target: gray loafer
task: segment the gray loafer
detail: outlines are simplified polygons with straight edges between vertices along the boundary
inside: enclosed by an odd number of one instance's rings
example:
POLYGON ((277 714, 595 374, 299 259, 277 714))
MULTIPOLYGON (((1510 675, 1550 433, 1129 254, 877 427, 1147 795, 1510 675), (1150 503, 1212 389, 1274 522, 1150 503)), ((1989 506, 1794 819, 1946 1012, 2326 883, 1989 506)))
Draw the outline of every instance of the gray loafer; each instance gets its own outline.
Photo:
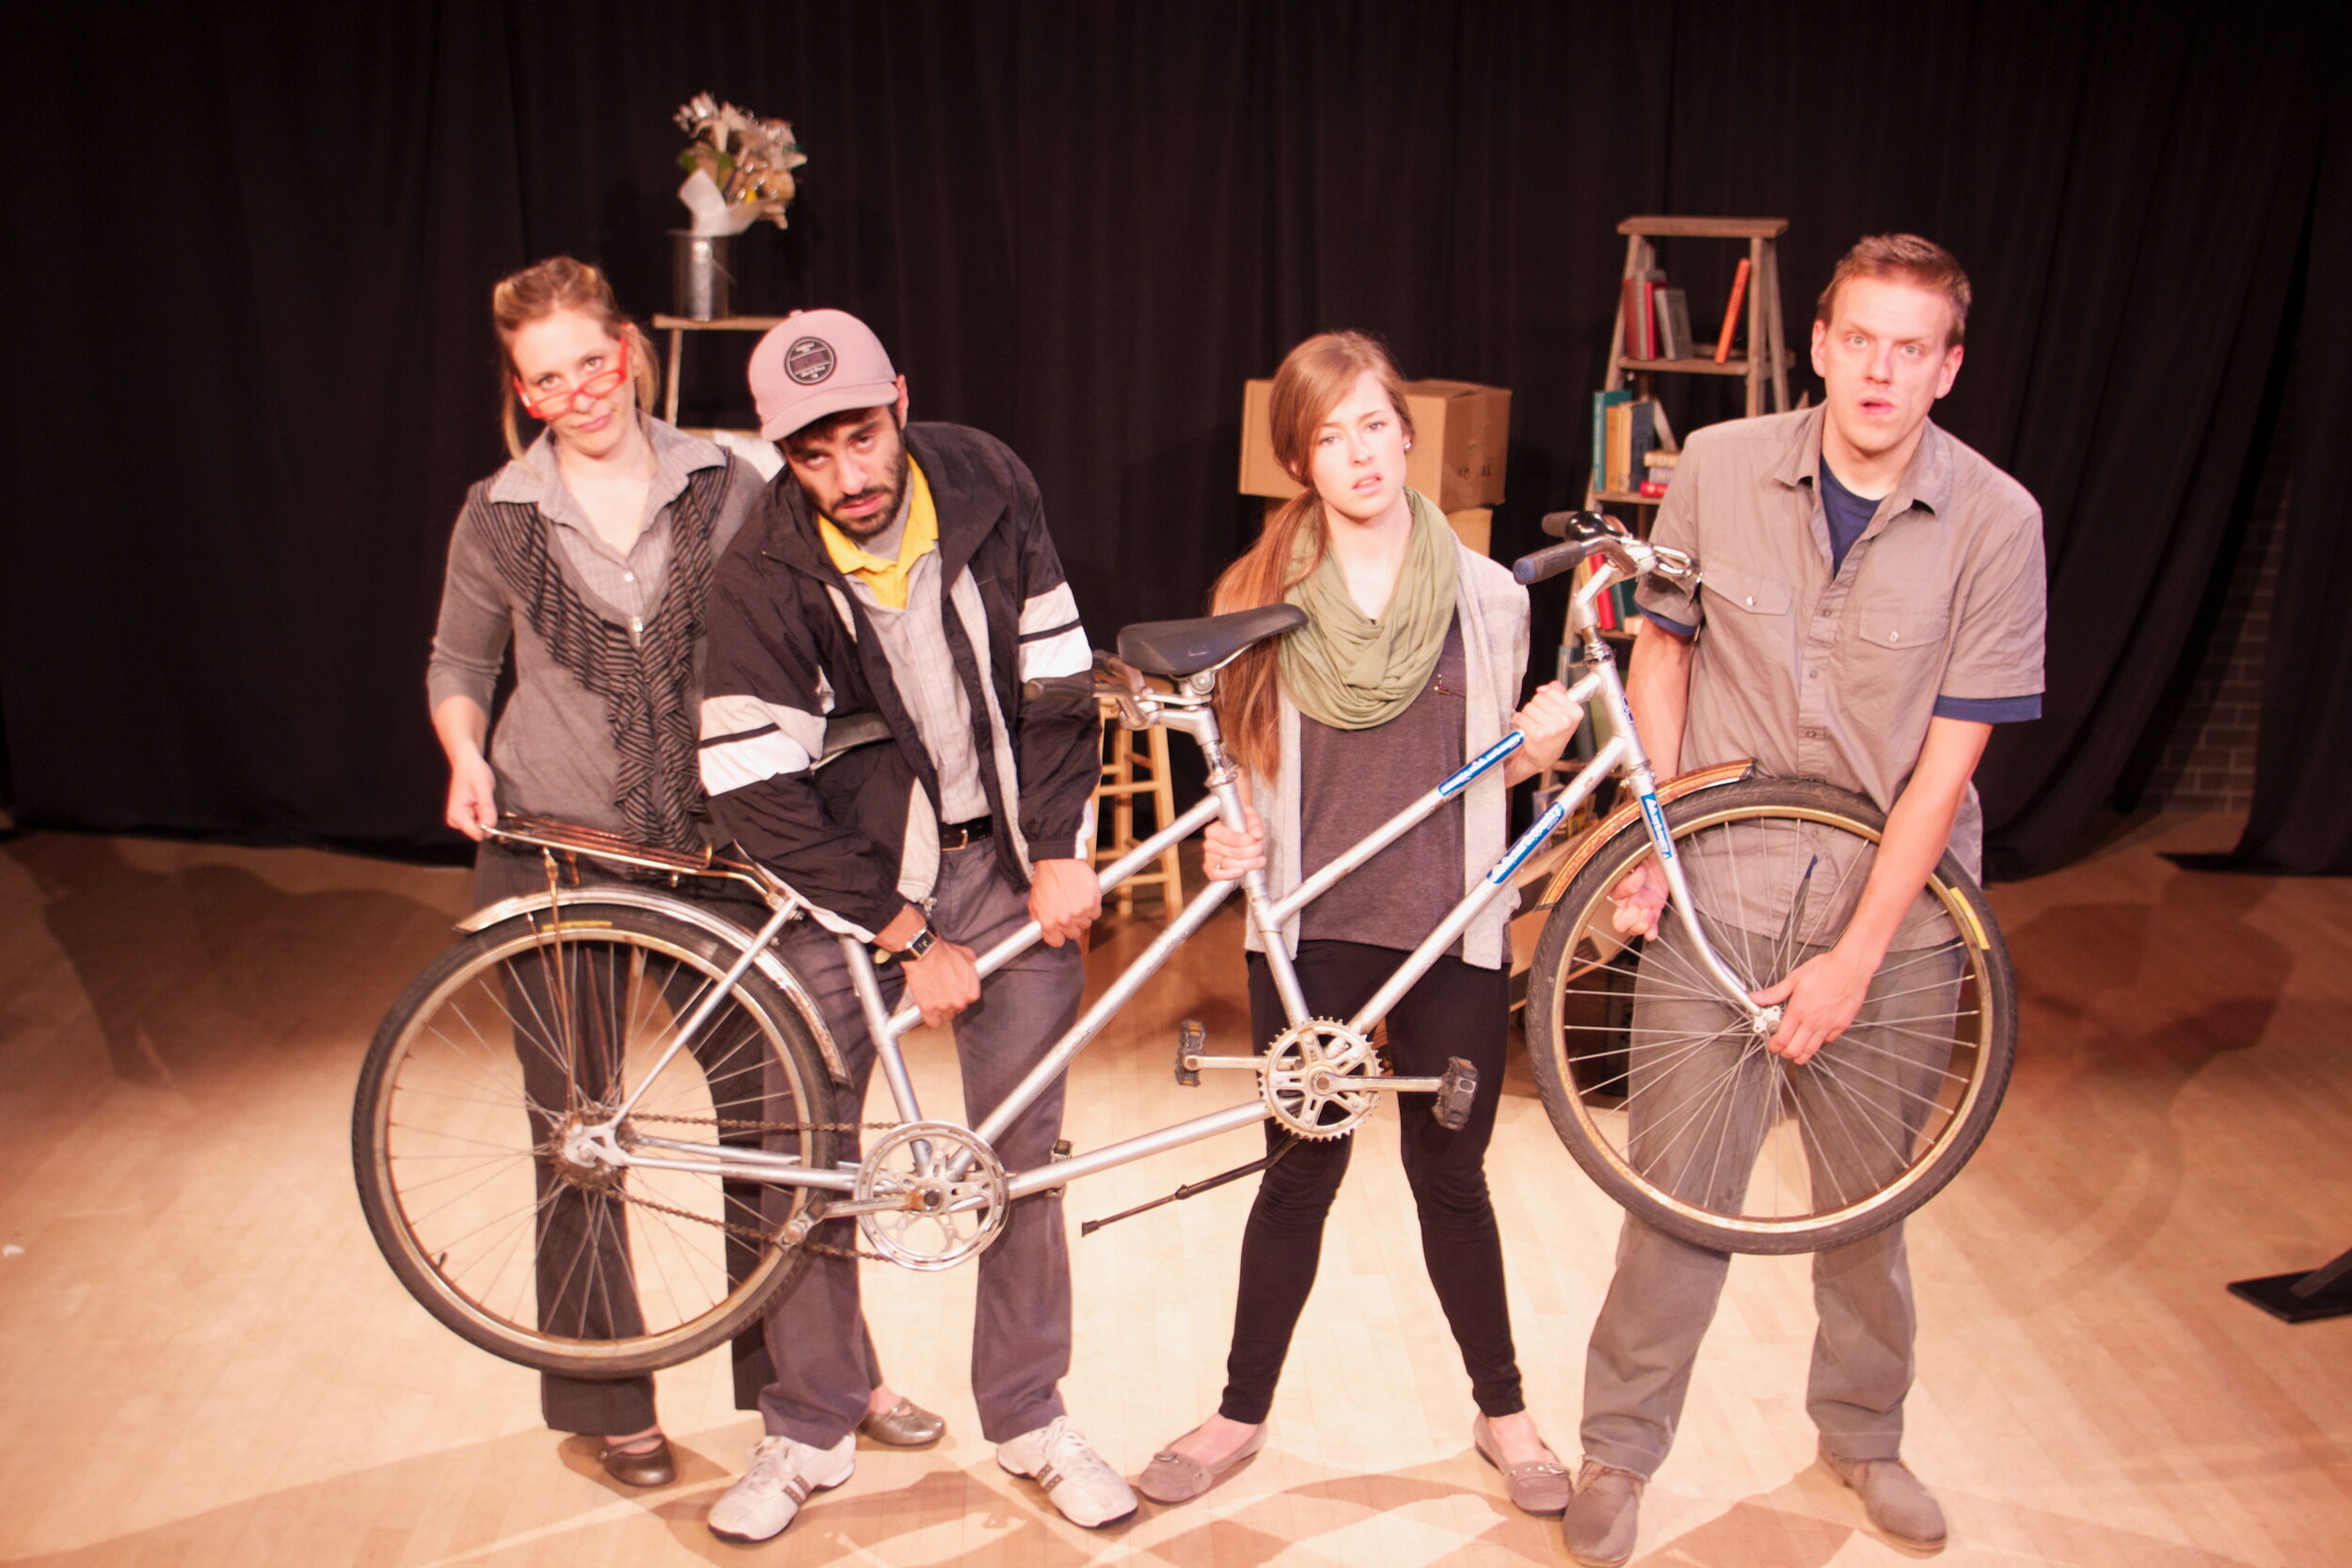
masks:
POLYGON ((1874 1527, 1901 1544, 1923 1551, 1941 1550, 1948 1536, 1943 1512, 1931 1494, 1899 1460, 1869 1461, 1848 1460, 1822 1450, 1821 1459, 1838 1479, 1860 1497, 1867 1518, 1874 1527))
POLYGON ((1158 1451, 1136 1481, 1136 1491, 1156 1503, 1172 1505, 1188 1501, 1207 1492, 1221 1479, 1259 1452, 1265 1444, 1267 1428, 1262 1423, 1252 1436, 1232 1453, 1214 1465, 1204 1465, 1169 1449, 1158 1451))
POLYGON ((1557 1516, 1565 1510, 1573 1491, 1571 1477, 1555 1457, 1517 1465, 1505 1465, 1486 1418, 1482 1415, 1474 1419, 1471 1430, 1472 1443, 1478 1454, 1503 1476, 1507 1499, 1523 1513, 1539 1516, 1557 1516))
POLYGON ((858 1432, 875 1442, 894 1448, 922 1448, 937 1442, 946 1431, 944 1418, 923 1409, 902 1397, 895 1405, 885 1412, 868 1415, 859 1423, 858 1432))

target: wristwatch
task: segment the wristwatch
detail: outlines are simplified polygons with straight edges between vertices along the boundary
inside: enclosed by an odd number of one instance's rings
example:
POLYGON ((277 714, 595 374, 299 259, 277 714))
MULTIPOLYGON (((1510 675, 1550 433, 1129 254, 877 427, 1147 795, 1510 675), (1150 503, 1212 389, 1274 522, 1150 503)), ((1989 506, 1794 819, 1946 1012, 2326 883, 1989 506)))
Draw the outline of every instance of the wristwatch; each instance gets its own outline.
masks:
POLYGON ((902 958, 916 959, 924 958, 937 942, 935 934, 927 924, 906 942, 899 955, 902 958))

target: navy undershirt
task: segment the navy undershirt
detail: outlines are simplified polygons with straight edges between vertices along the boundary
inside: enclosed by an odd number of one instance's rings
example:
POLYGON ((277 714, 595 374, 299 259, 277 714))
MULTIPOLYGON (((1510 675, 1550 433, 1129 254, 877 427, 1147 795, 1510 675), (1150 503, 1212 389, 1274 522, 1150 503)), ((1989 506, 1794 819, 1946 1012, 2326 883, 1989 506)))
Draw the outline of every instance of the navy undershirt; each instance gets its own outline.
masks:
POLYGON ((1824 509, 1832 552, 1833 577, 1839 571, 1851 548, 1867 528, 1877 509, 1878 500, 1854 495, 1838 481, 1824 458, 1819 463, 1820 494, 1824 509))

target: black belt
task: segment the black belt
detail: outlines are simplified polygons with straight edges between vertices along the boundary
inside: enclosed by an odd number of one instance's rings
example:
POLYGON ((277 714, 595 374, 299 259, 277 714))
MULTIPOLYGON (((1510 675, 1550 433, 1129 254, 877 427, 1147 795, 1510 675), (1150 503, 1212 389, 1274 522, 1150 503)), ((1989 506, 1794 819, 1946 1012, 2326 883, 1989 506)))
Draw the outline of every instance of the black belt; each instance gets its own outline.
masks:
POLYGON ((975 841, 989 836, 993 831, 993 819, 988 816, 982 816, 958 823, 944 823, 940 825, 940 843, 943 852, 962 849, 975 841))

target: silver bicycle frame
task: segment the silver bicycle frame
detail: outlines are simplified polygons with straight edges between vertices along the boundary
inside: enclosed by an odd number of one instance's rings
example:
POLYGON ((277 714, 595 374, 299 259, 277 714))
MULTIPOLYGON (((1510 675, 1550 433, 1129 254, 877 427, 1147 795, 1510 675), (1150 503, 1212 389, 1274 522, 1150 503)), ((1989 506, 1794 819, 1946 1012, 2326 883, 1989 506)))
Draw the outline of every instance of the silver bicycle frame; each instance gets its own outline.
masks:
MULTIPOLYGON (((1566 692, 1578 704, 1600 695, 1613 731, 1543 812, 1346 1022, 1359 1037, 1374 1029, 1510 881, 1514 873, 1605 780, 1621 769, 1632 786, 1681 924, 1709 977, 1758 1029, 1778 1015, 1755 1004, 1700 928, 1684 871, 1657 798, 1655 775, 1635 726, 1613 653, 1599 634, 1592 604, 1622 573, 1604 560, 1572 599, 1569 627, 1582 637, 1586 673, 1566 692)), ((1307 1022, 1309 1010, 1282 931, 1289 920, 1525 745, 1524 734, 1515 729, 1279 899, 1271 898, 1262 866, 1235 880, 1211 880, 1060 1037, 974 1133, 991 1146, 1070 1066, 1108 1022, 1239 887, 1289 1024, 1307 1022)), ((1244 831, 1239 769, 1224 752, 1204 679, 1196 676, 1171 694, 1124 698, 1122 708, 1143 707, 1137 716, 1192 736, 1210 767, 1205 798, 1097 875, 1104 895, 1213 820, 1244 831)), ((1262 1098, 1007 1177, 1006 1193, 1016 1199, 1113 1167, 1256 1123, 1271 1114, 1262 1098)), ((664 1154, 609 1149, 615 1162, 847 1193, 855 1189, 854 1166, 818 1172, 791 1156, 639 1138, 640 1146, 664 1154)), ((838 942, 898 1115, 905 1123, 925 1119, 898 1041, 921 1021, 913 1005, 888 1009, 868 943, 846 933, 838 942)), ((798 898, 778 883, 768 895, 775 914, 719 985, 678 1026, 675 1038, 612 1121, 616 1125, 800 907, 798 898)), ((1041 934, 1031 920, 976 958, 983 980, 1029 948, 1041 934)), ((965 1175, 969 1154, 956 1161, 954 1176, 965 1175)))

